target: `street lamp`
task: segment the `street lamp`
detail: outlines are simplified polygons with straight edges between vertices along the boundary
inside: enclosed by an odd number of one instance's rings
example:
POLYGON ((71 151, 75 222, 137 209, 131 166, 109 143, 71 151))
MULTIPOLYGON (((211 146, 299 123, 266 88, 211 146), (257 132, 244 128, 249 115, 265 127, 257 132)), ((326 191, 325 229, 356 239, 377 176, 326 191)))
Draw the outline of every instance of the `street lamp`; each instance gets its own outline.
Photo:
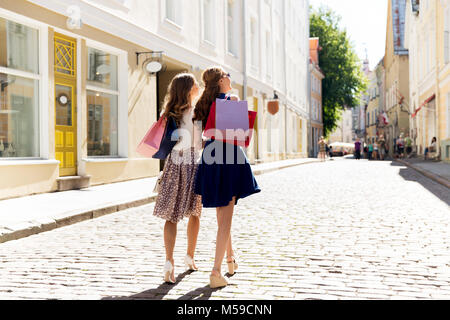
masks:
POLYGON ((139 65, 139 56, 142 54, 147 55, 147 54, 151 55, 150 57, 146 59, 142 65, 143 69, 150 75, 154 75, 158 73, 159 72, 164 71, 166 67, 163 63, 162 60, 162 55, 163 51, 149 51, 147 52, 136 52, 137 65, 139 65))

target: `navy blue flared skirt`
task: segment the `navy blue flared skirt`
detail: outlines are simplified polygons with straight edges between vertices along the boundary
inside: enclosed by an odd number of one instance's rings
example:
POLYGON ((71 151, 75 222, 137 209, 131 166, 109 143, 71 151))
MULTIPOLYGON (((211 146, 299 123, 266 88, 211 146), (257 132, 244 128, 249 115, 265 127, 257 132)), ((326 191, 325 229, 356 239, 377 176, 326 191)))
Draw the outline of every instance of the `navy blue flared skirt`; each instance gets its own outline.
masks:
POLYGON ((206 143, 198 169, 195 181, 195 193, 202 196, 202 201, 203 207, 210 208, 227 206, 234 196, 236 197, 235 205, 241 199, 261 191, 252 172, 251 167, 245 154, 241 147, 215 140, 209 140, 206 143))

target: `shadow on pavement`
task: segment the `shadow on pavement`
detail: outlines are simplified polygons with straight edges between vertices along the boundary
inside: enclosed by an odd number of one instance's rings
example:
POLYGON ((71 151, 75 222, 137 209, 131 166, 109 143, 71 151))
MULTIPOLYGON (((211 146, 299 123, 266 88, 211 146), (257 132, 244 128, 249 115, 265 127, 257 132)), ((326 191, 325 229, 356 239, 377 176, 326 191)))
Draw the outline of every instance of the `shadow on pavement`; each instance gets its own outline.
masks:
POLYGON ((181 274, 177 275, 175 284, 163 283, 156 288, 147 290, 137 294, 129 296, 114 296, 102 298, 102 300, 159 300, 163 300, 166 295, 188 275, 194 272, 188 270, 181 274))
POLYGON ((442 201, 446 203, 446 204, 450 206, 450 196, 449 189, 445 186, 439 183, 434 181, 418 172, 417 171, 398 162, 392 161, 390 166, 404 167, 399 169, 399 174, 404 180, 416 182, 420 184, 430 192, 432 193, 442 201))
MULTIPOLYGON (((160 285, 156 288, 147 290, 137 294, 129 296, 114 296, 102 298, 102 300, 163 300, 166 295, 188 275, 194 272, 189 270, 177 276, 175 284, 164 283, 160 285)), ((197 288, 188 292, 176 300, 207 300, 211 297, 212 293, 222 289, 222 288, 211 289, 208 284, 206 286, 197 288)), ((228 273, 226 277, 231 277, 228 273)))

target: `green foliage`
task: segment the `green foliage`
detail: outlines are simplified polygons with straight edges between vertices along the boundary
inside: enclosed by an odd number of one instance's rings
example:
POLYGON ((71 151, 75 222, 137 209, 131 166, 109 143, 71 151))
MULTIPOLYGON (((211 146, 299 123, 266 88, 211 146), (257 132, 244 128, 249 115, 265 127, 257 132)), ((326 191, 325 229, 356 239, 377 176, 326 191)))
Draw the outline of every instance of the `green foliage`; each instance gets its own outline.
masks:
POLYGON ((322 98, 323 112, 324 134, 326 136, 336 128, 337 122, 340 118, 340 111, 347 107, 354 107, 359 105, 359 100, 360 92, 366 90, 368 82, 362 70, 361 62, 355 52, 345 30, 339 28, 340 18, 330 8, 322 7, 317 10, 311 8, 310 21, 310 37, 319 37, 319 44, 322 49, 319 53, 319 65, 326 77, 322 81, 322 98))

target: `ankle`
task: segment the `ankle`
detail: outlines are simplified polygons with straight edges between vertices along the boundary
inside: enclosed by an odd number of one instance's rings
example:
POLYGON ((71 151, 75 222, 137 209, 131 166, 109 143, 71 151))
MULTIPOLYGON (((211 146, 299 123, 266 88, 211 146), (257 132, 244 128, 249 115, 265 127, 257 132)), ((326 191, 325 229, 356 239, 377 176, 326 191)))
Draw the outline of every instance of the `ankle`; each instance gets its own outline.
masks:
POLYGON ((221 274, 220 269, 214 268, 213 268, 211 272, 212 277, 213 276, 220 277, 221 274))

